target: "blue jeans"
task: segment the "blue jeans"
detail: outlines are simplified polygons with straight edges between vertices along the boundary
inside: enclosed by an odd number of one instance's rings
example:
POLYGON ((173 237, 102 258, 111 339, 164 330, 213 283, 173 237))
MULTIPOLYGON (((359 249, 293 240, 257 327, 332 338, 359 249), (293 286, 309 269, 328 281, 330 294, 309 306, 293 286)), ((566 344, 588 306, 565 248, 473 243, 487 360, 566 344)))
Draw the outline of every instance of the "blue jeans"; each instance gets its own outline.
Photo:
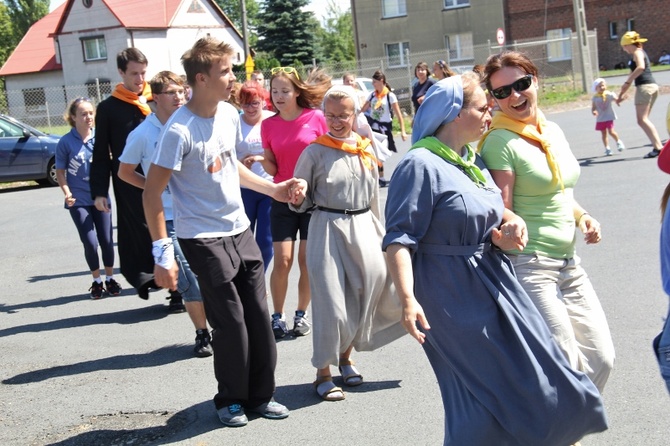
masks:
POLYGON ((167 232, 173 241, 175 257, 179 267, 178 284, 177 290, 181 295, 185 302, 202 301, 199 285, 196 276, 191 269, 189 264, 184 255, 175 233, 173 221, 171 220, 166 220, 166 226, 167 232))
POLYGON ((654 339, 653 344, 654 350, 660 367, 661 375, 665 382, 669 393, 670 393, 670 318, 670 308, 662 332, 654 339))

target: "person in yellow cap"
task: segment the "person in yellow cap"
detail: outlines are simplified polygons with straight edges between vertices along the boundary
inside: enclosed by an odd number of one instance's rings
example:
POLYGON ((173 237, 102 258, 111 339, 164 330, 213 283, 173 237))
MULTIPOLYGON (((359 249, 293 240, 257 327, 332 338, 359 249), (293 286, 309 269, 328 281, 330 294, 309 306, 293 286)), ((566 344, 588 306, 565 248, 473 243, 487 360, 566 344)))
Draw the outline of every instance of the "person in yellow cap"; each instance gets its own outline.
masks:
POLYGON ((655 158, 661 153, 662 145, 657 130, 649 118, 650 113, 659 93, 659 88, 650 71, 651 61, 641 45, 649 39, 643 38, 636 31, 629 31, 622 36, 620 44, 625 52, 633 57, 628 63, 631 73, 623 84, 619 93, 619 97, 616 102, 618 106, 625 98, 625 94, 634 81, 636 88, 634 103, 636 108, 636 115, 638 124, 648 137, 653 146, 653 150, 646 154, 643 158, 655 158))

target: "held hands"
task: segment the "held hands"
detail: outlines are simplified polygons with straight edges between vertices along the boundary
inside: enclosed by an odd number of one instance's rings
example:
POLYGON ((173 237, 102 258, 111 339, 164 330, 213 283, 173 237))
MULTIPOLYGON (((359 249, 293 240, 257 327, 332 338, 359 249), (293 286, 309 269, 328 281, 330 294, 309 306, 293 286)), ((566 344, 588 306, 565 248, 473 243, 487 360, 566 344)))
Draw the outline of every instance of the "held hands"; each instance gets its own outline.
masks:
POLYGON ((503 223, 499 229, 493 228, 491 242, 502 250, 510 250, 514 249, 522 252, 528 242, 528 234, 525 222, 521 217, 514 215, 513 217, 503 223))
POLYGON ((577 225, 584 235, 584 239, 587 244, 595 244, 600 242, 602 238, 601 229, 599 222, 589 215, 585 213, 576 221, 577 225))
POLYGON ((308 187, 306 180, 298 178, 296 178, 293 184, 290 189, 290 198, 289 202, 296 206, 300 206, 303 202, 305 200, 308 187))
POLYGON ((403 306, 402 324, 408 333, 422 345, 425 341, 425 334, 418 329, 416 323, 419 322, 423 330, 430 330, 430 326, 428 322, 421 306, 414 297, 409 299, 407 304, 403 306))
POLYGON ((306 195, 307 187, 306 181, 302 179, 292 178, 275 185, 274 189, 271 196, 277 201, 299 205, 306 195))

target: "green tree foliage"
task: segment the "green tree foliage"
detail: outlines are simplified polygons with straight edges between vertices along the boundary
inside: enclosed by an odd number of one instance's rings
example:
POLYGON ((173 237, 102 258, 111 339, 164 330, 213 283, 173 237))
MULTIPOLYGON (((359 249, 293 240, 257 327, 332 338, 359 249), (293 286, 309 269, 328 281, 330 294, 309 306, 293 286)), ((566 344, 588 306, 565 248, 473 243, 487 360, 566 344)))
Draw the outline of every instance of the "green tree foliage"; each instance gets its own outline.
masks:
POLYGON ((10 18, 14 35, 15 43, 12 48, 13 49, 18 43, 33 24, 49 13, 49 0, 2 0, 7 7, 8 14, 10 18))
MULTIPOLYGON (((259 3, 255 0, 244 0, 247 13, 247 24, 249 43, 251 47, 255 46, 258 39, 257 33, 258 25, 259 3)), ((241 4, 241 0, 215 0, 215 1, 223 11, 231 20, 241 34, 243 31, 241 4)))
POLYGON ((298 63, 306 65, 311 65, 313 58, 319 55, 315 52, 316 45, 315 36, 319 33, 320 26, 313 13, 301 9, 310 2, 307 0, 265 0, 258 16, 259 21, 258 26, 259 39, 256 47, 261 51, 267 52, 269 56, 279 60, 282 65, 294 65, 298 63))
POLYGON ((355 60, 356 56, 353 29, 352 15, 350 10, 342 11, 337 4, 333 0, 329 0, 323 22, 323 27, 320 29, 317 37, 325 59, 329 63, 355 60))

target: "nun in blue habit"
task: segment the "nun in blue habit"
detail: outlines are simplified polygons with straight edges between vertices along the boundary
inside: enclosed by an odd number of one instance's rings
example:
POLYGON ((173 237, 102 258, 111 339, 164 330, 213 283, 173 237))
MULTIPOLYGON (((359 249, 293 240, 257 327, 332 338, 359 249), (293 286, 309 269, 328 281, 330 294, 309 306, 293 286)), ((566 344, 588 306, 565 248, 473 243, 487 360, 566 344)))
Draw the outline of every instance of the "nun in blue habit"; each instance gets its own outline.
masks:
POLYGON ((408 332, 422 344, 439 383, 445 411, 445 445, 462 446, 566 446, 574 444, 585 435, 608 429, 600 394, 593 383, 582 373, 571 369, 532 302, 518 282, 509 259, 497 248, 523 247, 527 241, 526 228, 522 219, 505 209, 500 193, 480 158, 467 143, 477 140, 486 129, 491 120, 484 91, 475 73, 443 79, 430 88, 415 118, 412 137, 413 146, 394 170, 385 207, 386 233, 382 244, 389 261, 389 267, 403 306, 403 324, 408 332))

